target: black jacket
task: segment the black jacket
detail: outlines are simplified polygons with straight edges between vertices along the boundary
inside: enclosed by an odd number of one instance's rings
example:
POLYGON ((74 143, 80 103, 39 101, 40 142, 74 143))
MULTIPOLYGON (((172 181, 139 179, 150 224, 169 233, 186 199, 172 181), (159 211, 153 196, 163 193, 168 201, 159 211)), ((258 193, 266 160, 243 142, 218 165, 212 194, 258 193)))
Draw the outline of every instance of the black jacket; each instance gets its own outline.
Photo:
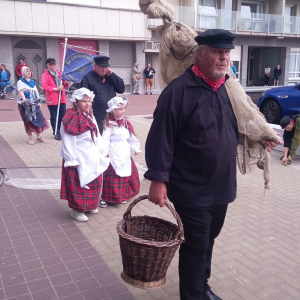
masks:
POLYGON ((100 77, 98 75, 95 71, 90 71, 83 77, 80 83, 80 87, 84 87, 94 92, 95 96, 93 103, 93 109, 96 120, 100 121, 105 119, 107 106, 107 102, 114 97, 115 97, 116 93, 124 93, 125 87, 123 79, 118 76, 114 73, 108 76, 100 77))
POLYGON ((146 143, 146 161, 148 169, 144 176, 150 180, 162 181, 166 183, 169 199, 175 204, 192 208, 226 204, 234 200, 236 196, 236 158, 238 139, 238 132, 236 120, 231 104, 223 84, 216 92, 203 80, 195 75, 190 67, 185 74, 174 80, 166 87, 159 98, 154 114, 154 119, 146 143))
POLYGON ((144 73, 146 77, 146 78, 151 79, 153 78, 153 74, 156 73, 154 69, 151 67, 150 67, 148 71, 147 69, 149 68, 145 68, 144 71, 144 73))
POLYGON ((280 76, 281 74, 281 68, 279 69, 275 68, 274 71, 274 75, 276 76, 280 76))
MULTIPOLYGON (((290 149, 291 147, 292 142, 294 135, 296 127, 295 127, 290 131, 284 130, 283 137, 284 143, 284 147, 286 147, 290 149)), ((296 120, 298 117, 298 115, 293 115, 295 116, 291 117, 294 121, 296 125, 296 120)))

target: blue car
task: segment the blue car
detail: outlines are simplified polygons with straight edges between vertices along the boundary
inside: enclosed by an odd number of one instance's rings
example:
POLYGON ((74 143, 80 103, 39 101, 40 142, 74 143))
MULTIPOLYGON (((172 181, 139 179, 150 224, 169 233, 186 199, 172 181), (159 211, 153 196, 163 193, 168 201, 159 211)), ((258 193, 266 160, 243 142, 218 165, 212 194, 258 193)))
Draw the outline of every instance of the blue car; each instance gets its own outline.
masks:
POLYGON ((274 88, 264 91, 262 95, 259 100, 258 106, 260 111, 262 112, 266 119, 268 123, 279 124, 282 117, 287 116, 291 116, 299 114, 300 108, 300 84, 293 86, 289 86, 274 88))

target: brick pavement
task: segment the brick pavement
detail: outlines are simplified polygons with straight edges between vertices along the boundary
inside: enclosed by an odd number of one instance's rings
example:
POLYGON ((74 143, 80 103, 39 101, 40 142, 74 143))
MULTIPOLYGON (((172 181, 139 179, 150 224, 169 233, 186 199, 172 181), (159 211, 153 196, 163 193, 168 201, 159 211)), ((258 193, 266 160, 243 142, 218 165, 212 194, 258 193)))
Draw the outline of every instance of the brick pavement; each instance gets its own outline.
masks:
MULTIPOLYGON (((225 225, 215 244, 212 269, 212 275, 210 283, 214 291, 225 300, 279 299, 283 300, 300 299, 300 288, 298 276, 300 269, 300 236, 299 232, 300 224, 300 187, 298 183, 300 179, 300 161, 298 157, 292 166, 286 167, 282 166, 279 161, 280 153, 274 151, 271 156, 272 178, 272 186, 271 190, 264 191, 263 186, 262 171, 258 170, 249 175, 243 176, 238 173, 238 197, 229 207, 225 225)), ((127 205, 110 205, 105 209, 101 209, 99 214, 91 217, 88 223, 80 223, 71 221, 68 216, 70 210, 67 206, 66 201, 59 200, 59 191, 30 191, 14 189, 6 186, 0 188, 0 192, 6 191, 6 198, 13 199, 14 194, 34 193, 31 199, 27 201, 28 206, 32 201, 32 209, 39 200, 45 205, 47 197, 53 196, 57 201, 49 205, 52 218, 57 222, 69 222, 66 229, 60 223, 56 224, 67 237, 65 230, 73 226, 79 230, 86 243, 90 243, 89 249, 95 249, 103 260, 102 264, 109 267, 105 270, 118 278, 122 269, 118 238, 115 228, 117 221, 121 219, 127 205)), ((57 154, 61 142, 54 141, 50 131, 44 135, 49 139, 49 143, 30 146, 26 144, 27 139, 20 122, 13 123, 0 123, 0 134, 18 155, 21 159, 14 161, 17 165, 24 163, 29 166, 47 166, 60 165, 61 161, 57 154)), ((129 297, 144 300, 152 299, 179 300, 178 291, 178 275, 177 271, 178 255, 176 255, 168 271, 166 284, 161 288, 147 291, 133 288, 127 285, 123 291, 129 297)), ((165 208, 161 209, 145 200, 132 210, 134 214, 149 214, 172 220, 171 216, 165 208)), ((141 116, 137 115, 130 117, 143 148, 148 130, 151 123, 151 116, 141 116)), ((150 183, 144 180, 141 185, 141 194, 146 194, 150 183)), ((43 264, 35 269, 42 273, 46 272, 46 278, 51 278, 43 264)), ((35 299, 28 283, 28 279, 24 277, 30 292, 27 298, 14 298, 17 299, 35 299)), ((0 225, 2 229, 8 222, 12 225, 14 221, 9 222, 12 215, 8 215, 0 225)), ((106 278, 102 273, 102 268, 94 267, 97 277, 106 278)), ((144 163, 144 154, 134 158, 137 162, 144 163)), ((85 289, 90 280, 85 280, 80 286, 85 289)), ((70 241, 71 246, 78 252, 75 241, 70 241)), ((56 292, 56 287, 50 279, 50 288, 56 292)), ((59 247, 59 242, 55 238, 53 248, 59 247)), ((79 288, 71 273, 72 283, 79 288)), ((4 277, 1 272, 1 283, 5 284, 4 277)), ((43 217, 38 220, 43 228, 43 217)), ((88 287, 89 291, 93 291, 96 287, 88 287)), ((85 296, 80 289, 78 294, 85 296)), ((6 160, 12 153, 7 153, 6 160)), ((0 208, 1 216, 5 215, 0 208)), ((90 269, 85 263, 85 269, 90 269)), ((72 272, 67 269, 66 274, 72 272)), ((84 277, 84 273, 77 271, 84 277)), ((98 288, 103 289, 100 283, 98 288)))

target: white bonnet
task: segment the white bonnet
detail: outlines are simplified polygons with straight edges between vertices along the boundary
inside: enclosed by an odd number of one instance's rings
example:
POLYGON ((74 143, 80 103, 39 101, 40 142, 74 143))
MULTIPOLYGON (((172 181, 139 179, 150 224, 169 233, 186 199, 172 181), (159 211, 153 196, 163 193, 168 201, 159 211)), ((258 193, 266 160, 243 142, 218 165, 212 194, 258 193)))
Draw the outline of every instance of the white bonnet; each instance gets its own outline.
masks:
POLYGON ((123 104, 126 106, 128 104, 128 100, 126 100, 121 97, 115 97, 110 100, 109 100, 107 104, 108 104, 108 109, 106 111, 109 113, 116 109, 120 108, 122 103, 123 104))
POLYGON ((70 100, 72 103, 76 103, 76 100, 82 100, 84 97, 86 95, 90 97, 92 102, 94 98, 95 97, 94 92, 89 90, 89 89, 83 87, 74 91, 72 97, 71 96, 70 100))

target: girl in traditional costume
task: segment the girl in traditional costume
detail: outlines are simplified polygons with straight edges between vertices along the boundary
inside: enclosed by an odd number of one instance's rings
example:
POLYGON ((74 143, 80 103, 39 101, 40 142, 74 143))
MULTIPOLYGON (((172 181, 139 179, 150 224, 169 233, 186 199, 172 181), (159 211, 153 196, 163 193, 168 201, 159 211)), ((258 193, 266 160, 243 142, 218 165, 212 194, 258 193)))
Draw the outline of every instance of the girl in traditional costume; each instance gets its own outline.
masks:
POLYGON ((66 199, 70 208, 72 208, 71 217, 78 221, 83 222, 88 221, 88 217, 85 214, 85 212, 92 214, 98 213, 97 205, 100 198, 102 174, 107 168, 109 164, 109 158, 101 154, 103 145, 103 141, 98 128, 97 123, 92 113, 92 101, 94 97, 94 93, 84 87, 75 91, 71 99, 73 108, 68 109, 62 120, 61 134, 62 138, 62 147, 59 153, 63 159, 61 191, 61 199, 66 199))
POLYGON ((19 93, 19 97, 17 101, 18 103, 18 109, 22 119, 24 123, 25 130, 28 136, 28 143, 33 146, 34 142, 32 133, 35 133, 37 136, 37 142, 47 142, 41 135, 43 131, 49 128, 48 122, 44 117, 41 110, 41 105, 35 105, 34 114, 35 118, 30 118, 25 109, 24 104, 26 101, 40 98, 39 97, 39 93, 37 89, 35 81, 31 79, 32 75, 32 72, 30 68, 25 65, 22 69, 22 77, 17 83, 17 89, 19 93))
POLYGON ((107 115, 104 124, 104 130, 102 136, 105 147, 104 155, 108 155, 110 159, 110 164, 107 170, 103 174, 103 180, 102 199, 99 204, 100 207, 106 207, 108 202, 112 202, 125 204, 127 200, 137 195, 140 189, 140 184, 138 171, 136 166, 131 157, 130 149, 132 149, 135 155, 141 152, 140 148, 140 144, 136 136, 133 128, 131 124, 124 116, 126 106, 128 102, 121 97, 113 97, 108 103, 107 115))

